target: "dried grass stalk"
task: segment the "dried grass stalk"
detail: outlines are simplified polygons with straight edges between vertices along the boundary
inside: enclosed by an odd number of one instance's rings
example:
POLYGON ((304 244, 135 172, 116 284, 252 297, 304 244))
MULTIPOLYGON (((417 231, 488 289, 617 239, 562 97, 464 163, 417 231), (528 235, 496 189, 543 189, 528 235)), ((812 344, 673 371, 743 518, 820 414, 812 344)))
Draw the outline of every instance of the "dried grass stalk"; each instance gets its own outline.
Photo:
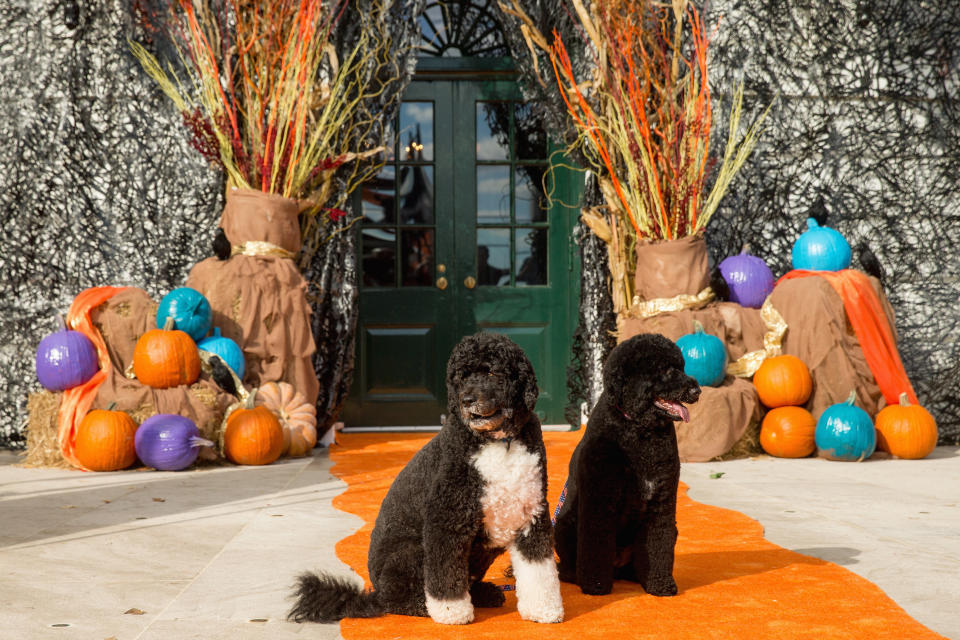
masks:
POLYGON ((58 425, 57 420, 62 394, 44 390, 28 394, 28 412, 29 418, 27 430, 27 448, 23 459, 19 466, 30 468, 56 468, 73 469, 72 465, 67 462, 61 454, 58 437, 58 425))

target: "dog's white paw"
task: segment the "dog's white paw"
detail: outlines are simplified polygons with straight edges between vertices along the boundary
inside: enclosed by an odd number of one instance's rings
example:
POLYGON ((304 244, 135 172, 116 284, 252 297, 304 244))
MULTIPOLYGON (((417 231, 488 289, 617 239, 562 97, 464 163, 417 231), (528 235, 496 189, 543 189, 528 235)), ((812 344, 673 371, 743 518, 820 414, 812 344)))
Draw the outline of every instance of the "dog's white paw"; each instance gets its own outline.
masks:
POLYGON ((541 623, 561 623, 564 618, 564 611, 559 589, 554 592, 542 591, 535 594, 528 593, 526 598, 518 601, 518 610, 522 618, 526 620, 541 623))
POLYGON ((468 624, 474 620, 474 608, 468 591, 461 598, 451 599, 436 599, 426 593, 426 604, 428 612, 433 621, 442 624, 468 624))
POLYGON ((563 621, 564 613, 556 564, 552 557, 537 561, 528 560, 511 544, 510 553, 517 584, 518 611, 523 619, 543 623, 558 623, 563 621))

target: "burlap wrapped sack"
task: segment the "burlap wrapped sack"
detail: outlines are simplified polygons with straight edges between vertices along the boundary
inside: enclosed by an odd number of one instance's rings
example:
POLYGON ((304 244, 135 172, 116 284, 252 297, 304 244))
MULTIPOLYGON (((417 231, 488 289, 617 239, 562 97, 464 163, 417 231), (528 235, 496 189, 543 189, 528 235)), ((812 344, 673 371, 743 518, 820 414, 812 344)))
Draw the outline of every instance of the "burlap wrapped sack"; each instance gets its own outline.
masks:
POLYGON ((195 265, 188 277, 186 285, 202 292, 213 309, 213 324, 221 329, 221 334, 237 342, 244 352, 246 370, 243 382, 249 387, 258 387, 269 381, 287 381, 313 405, 317 400, 319 385, 311 362, 315 349, 310 324, 310 308, 306 298, 306 284, 293 259, 301 244, 298 215, 305 205, 299 201, 251 190, 230 189, 220 223, 235 253, 226 261, 211 257, 195 265))
MULTIPOLYGON (((217 441, 218 433, 225 410, 231 404, 237 402, 237 398, 221 389, 204 374, 195 384, 162 389, 151 388, 124 374, 130 370, 136 342, 143 333, 156 327, 156 310, 158 305, 143 290, 131 287, 121 291, 91 312, 91 320, 103 336, 113 368, 98 390, 91 409, 104 409, 115 402, 117 409, 128 413, 139 423, 151 416, 160 413, 169 413, 181 415, 194 421, 204 438, 217 441)), ((213 449, 205 447, 201 454, 206 458, 216 457, 213 449)))
MULTIPOLYGON (((813 393, 805 406, 817 419, 829 405, 845 401, 851 390, 856 390, 857 403, 873 417, 887 404, 869 368, 862 349, 849 323, 842 299, 825 279, 818 276, 780 281, 771 295, 771 301, 786 321, 789 327, 783 342, 783 353, 799 357, 809 367, 813 381, 813 393)), ((876 278, 869 278, 879 296, 892 331, 896 335, 893 311, 876 278)))
MULTIPOLYGON (((706 461, 726 454, 751 426, 761 420, 762 408, 752 383, 743 379, 727 376, 719 387, 702 387, 702 394, 698 402, 690 407, 690 422, 676 424, 681 461, 693 462, 706 461)), ((763 348, 763 338, 767 328, 758 309, 747 308, 734 303, 725 302, 712 304, 700 309, 666 312, 647 318, 620 317, 618 340, 623 341, 640 333, 658 333, 674 341, 694 331, 694 320, 702 324, 706 333, 717 336, 725 343, 730 363, 750 351, 763 348)))
POLYGON ((650 300, 660 298, 670 298, 684 294, 695 295, 709 285, 708 255, 706 242, 702 235, 694 235, 677 239, 651 242, 640 241, 635 249, 637 259, 634 286, 634 294, 641 300, 650 300))
POLYGON ((702 393, 697 403, 689 406, 690 422, 675 422, 680 458, 684 462, 705 462, 728 453, 750 428, 760 422, 763 412, 755 387, 749 380, 727 376, 719 387, 702 387, 702 393))
POLYGON ((763 339, 767 329, 759 309, 744 307, 732 302, 712 303, 699 309, 664 312, 648 318, 632 318, 622 314, 618 321, 618 340, 622 341, 641 333, 660 333, 674 342, 684 335, 695 332, 694 321, 699 321, 706 333, 718 337, 726 346, 729 362, 735 361, 746 353, 763 348, 763 339))

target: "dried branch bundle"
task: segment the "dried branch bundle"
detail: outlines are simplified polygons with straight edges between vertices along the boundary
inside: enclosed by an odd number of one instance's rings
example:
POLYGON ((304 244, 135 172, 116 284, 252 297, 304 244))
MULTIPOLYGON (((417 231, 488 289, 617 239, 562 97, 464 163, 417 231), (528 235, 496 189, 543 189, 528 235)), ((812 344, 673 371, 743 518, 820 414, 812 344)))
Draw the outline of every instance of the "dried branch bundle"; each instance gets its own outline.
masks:
MULTIPOLYGON (((226 0, 215 5, 209 0, 174 0, 163 18, 151 20, 171 42, 179 60, 167 60, 165 65, 139 43, 130 42, 134 55, 180 110, 194 146, 207 160, 224 168, 230 185, 313 201, 318 207, 327 204, 332 192, 333 175, 343 164, 377 155, 384 147, 374 146, 377 119, 358 107, 368 95, 368 79, 385 65, 385 42, 370 42, 371 29, 361 29, 358 41, 340 62, 331 42, 333 30, 345 7, 345 0, 324 3, 320 0, 226 0), (360 140, 368 148, 356 149, 360 140)), ((377 171, 376 163, 355 163, 346 175, 344 195, 377 171)), ((328 209, 334 216, 343 214, 336 209, 328 209)))
POLYGON ((690 1, 608 0, 593 2, 588 10, 581 0, 570 0, 594 60, 591 77, 577 77, 561 35, 555 32, 550 44, 515 0, 509 4, 501 3, 503 10, 521 20, 526 41, 535 61, 537 48, 548 53, 559 88, 576 132, 579 150, 597 173, 607 208, 607 223, 602 225, 598 210, 585 213, 586 223, 611 246, 611 269, 622 276, 614 278, 615 296, 630 300, 631 287, 627 275, 637 240, 668 240, 695 234, 704 230, 732 179, 752 151, 761 132, 766 110, 738 141, 743 97, 741 84, 735 93, 730 118, 730 134, 720 163, 709 156, 712 112, 707 63, 709 39, 698 10, 690 1), (714 182, 707 193, 708 179, 714 182))

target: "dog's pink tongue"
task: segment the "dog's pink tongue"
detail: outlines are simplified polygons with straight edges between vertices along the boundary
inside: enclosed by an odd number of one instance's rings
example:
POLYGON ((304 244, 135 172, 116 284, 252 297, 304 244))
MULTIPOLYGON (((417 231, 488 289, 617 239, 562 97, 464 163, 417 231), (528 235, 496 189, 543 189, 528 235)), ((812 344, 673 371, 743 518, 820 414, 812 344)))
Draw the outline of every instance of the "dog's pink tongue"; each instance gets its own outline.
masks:
POLYGON ((678 412, 684 422, 689 422, 690 418, 689 412, 686 406, 680 403, 676 403, 670 402, 672 408, 678 412))

